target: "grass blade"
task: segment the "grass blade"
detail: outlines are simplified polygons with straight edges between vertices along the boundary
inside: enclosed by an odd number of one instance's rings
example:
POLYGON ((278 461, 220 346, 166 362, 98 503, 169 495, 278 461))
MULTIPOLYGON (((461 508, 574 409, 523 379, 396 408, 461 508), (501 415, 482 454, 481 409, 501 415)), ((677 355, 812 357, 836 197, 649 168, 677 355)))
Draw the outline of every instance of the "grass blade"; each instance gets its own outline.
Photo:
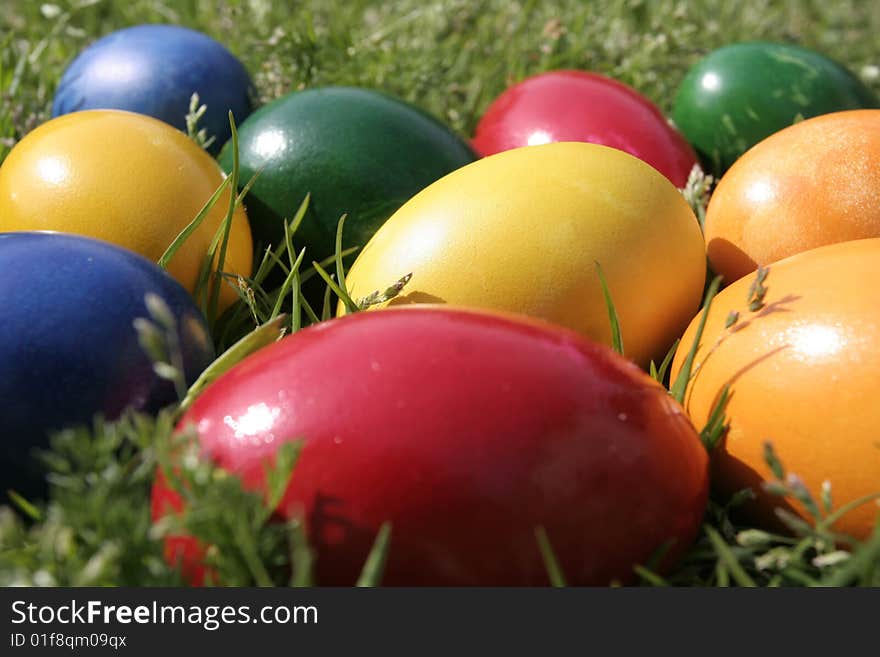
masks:
POLYGON ((374 587, 380 585, 384 572, 390 547, 391 525, 387 521, 381 527, 378 533, 373 546, 364 565, 356 586, 361 587, 374 587))
POLYGON ((624 355, 624 348, 619 319, 611 294, 600 263, 596 260, 595 265, 602 290, 611 327, 612 339, 612 347, 617 354, 624 355))
POLYGON ((705 297, 703 309, 695 335, 684 363, 670 391, 673 397, 682 405, 686 390, 691 377, 694 363, 711 306, 712 301, 718 292, 722 278, 717 275, 712 281, 707 290, 705 297))
POLYGON ((563 587, 567 586, 563 572, 553 549, 545 529, 543 526, 535 527, 535 533, 539 548, 550 582, 553 587, 563 587))
POLYGON ((227 177, 220 185, 208 200, 193 220, 183 229, 169 246, 157 262, 158 266, 164 269, 167 269, 168 264, 182 245, 184 244, 189 237, 201 224, 213 208, 226 188, 230 183, 230 178, 227 177))
POLYGON ((180 406, 181 411, 188 409, 198 396, 207 386, 232 367, 254 352, 278 340, 284 333, 284 324, 287 319, 286 315, 278 315, 269 322, 255 329, 228 349, 207 368, 201 374, 188 390, 180 406))
POLYGON ((718 532, 710 526, 705 525, 704 529, 719 559, 719 564, 727 574, 729 574, 738 585, 745 587, 757 587, 756 583, 745 571, 730 548, 718 532))

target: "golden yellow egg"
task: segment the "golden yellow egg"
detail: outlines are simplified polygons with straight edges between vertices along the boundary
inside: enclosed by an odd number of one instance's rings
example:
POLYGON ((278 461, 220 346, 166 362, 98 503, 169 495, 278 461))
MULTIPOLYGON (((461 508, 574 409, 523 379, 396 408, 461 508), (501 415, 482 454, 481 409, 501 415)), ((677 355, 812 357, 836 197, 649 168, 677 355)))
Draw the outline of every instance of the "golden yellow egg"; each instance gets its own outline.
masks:
POLYGON ((350 270, 346 281, 355 300, 387 287, 405 275, 413 273, 402 294, 386 304, 438 303, 522 313, 563 325, 608 345, 612 331, 595 263, 600 263, 619 315, 626 354, 640 364, 662 357, 698 308, 705 279, 704 245, 698 222, 678 190, 653 168, 623 151, 588 143, 556 143, 510 150, 483 159, 452 172, 423 190, 398 210, 369 241, 350 270))
MULTIPOLYGON (((0 231, 54 230, 97 238, 122 246, 156 261, 198 213, 225 178, 216 162, 183 133, 154 118, 116 110, 94 110, 74 113, 53 119, 31 132, 14 147, 0 169, 0 231)), ((213 238, 227 211, 230 196, 227 190, 168 265, 168 272, 190 291, 194 291, 201 266, 213 238)), ((239 207, 233 217, 224 270, 248 277, 252 272, 252 239, 245 211, 239 207)), ((234 301, 238 296, 225 282, 221 288, 221 309, 234 301)))

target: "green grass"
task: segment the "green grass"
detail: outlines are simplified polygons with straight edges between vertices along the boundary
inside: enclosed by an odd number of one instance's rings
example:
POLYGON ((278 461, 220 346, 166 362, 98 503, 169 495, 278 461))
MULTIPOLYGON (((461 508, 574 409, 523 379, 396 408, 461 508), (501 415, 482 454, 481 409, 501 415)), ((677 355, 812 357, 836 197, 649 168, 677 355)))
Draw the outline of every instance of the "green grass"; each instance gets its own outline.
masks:
MULTIPOLYGON (((730 42, 752 38, 791 41, 820 50, 843 62, 880 92, 880 10, 868 1, 757 2, 685 1, 532 2, 444 0, 440 2, 333 0, 286 3, 254 0, 230 2, 138 0, 118 2, 84 0, 53 3, 7 0, 0 5, 0 160, 23 135, 48 117, 53 90, 66 63, 92 39, 115 29, 143 22, 173 22, 202 30, 222 41, 247 64, 263 101, 306 86, 346 84, 380 88, 422 106, 467 138, 487 104, 509 84, 539 71, 567 67, 597 70, 635 86, 668 112, 676 88, 688 67, 706 51, 730 42)), ((59 585, 178 584, 181 577, 162 560, 160 538, 169 531, 184 529, 212 545, 205 558, 220 580, 228 584, 300 585, 313 583, 313 556, 299 522, 278 523, 266 512, 262 497, 242 490, 234 478, 194 458, 175 474, 194 511, 154 526, 150 522, 149 491, 156 468, 169 462, 169 451, 193 448, 185 439, 170 436, 177 408, 153 418, 137 416, 58 434, 46 456, 52 492, 49 502, 0 507, 0 583, 59 585)), ((809 523, 785 516, 790 531, 783 535, 742 524, 735 510, 749 495, 712 499, 699 538, 678 567, 661 577, 650 562, 636 569, 641 584, 699 586, 880 585, 880 528, 866 543, 845 545, 830 529, 827 491, 805 491, 770 451, 766 454, 776 473, 773 492, 798 500, 817 513, 809 523)), ((288 242, 264 257, 236 312, 213 323, 216 341, 223 348, 234 345, 206 376, 215 376, 254 349, 329 314, 336 298, 328 293, 322 308, 309 306, 299 293, 302 282, 319 275, 346 294, 339 256, 316 265, 304 261, 288 242), (280 290, 263 290, 268 271, 279 267, 287 277, 280 290), (267 324, 261 331, 236 342, 258 324, 267 324)), ((161 308, 155 308, 154 317, 140 325, 142 341, 157 354, 167 354, 158 370, 178 384, 181 398, 187 398, 176 371, 172 327, 163 324, 161 308)), ((377 535, 375 552, 365 559, 361 585, 379 583, 393 527, 377 535)), ((566 581, 545 533, 536 527, 536 541, 554 584, 566 581)), ((295 463, 295 452, 278 461, 268 480, 285 481, 295 463)), ((400 292, 405 279, 365 300, 345 299, 352 309, 400 292)), ((723 429, 723 406, 701 436, 710 445, 723 429)), ((217 298, 205 271, 203 305, 210 311, 217 298)), ((699 216, 706 189, 694 187, 690 198, 699 216)), ((660 380, 668 372, 668 361, 654 370, 660 380)))

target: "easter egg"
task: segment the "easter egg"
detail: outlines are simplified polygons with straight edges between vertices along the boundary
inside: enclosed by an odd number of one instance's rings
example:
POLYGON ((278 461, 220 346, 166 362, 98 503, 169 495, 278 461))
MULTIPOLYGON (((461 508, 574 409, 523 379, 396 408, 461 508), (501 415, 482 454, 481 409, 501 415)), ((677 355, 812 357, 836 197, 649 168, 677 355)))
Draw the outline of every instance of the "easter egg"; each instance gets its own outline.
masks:
POLYGON ((478 123, 473 141, 474 148, 483 156, 519 147, 557 142, 580 141, 600 144, 623 150, 646 162, 661 172, 676 186, 683 187, 696 161, 694 151, 652 102, 627 85, 599 74, 574 70, 561 70, 536 75, 509 88, 492 102, 478 123))
MULTIPOLYGON (((302 439, 302 450, 277 512, 283 518, 303 517, 316 555, 317 582, 324 585, 353 585, 382 523, 391 522, 391 542, 384 583, 395 585, 530 585, 548 582, 534 530, 543 526, 571 584, 602 584, 633 579, 633 564, 643 563, 668 540, 671 560, 687 547, 697 532, 707 497, 707 456, 691 424, 665 390, 628 361, 574 333, 540 322, 457 309, 423 307, 357 314, 311 327, 252 355, 209 387, 180 421, 196 429, 202 453, 255 489, 264 488, 264 466, 282 442, 302 439)), ((154 519, 181 507, 181 499, 160 479, 153 489, 154 519)), ((191 539, 178 539, 168 557, 189 556, 182 566, 190 578, 204 575, 191 539)))
POLYGON ((801 122, 769 137, 750 150, 724 175, 709 202, 705 222, 707 253, 713 269, 730 282, 751 272, 758 267, 807 250, 833 243, 880 236, 880 110, 860 110, 829 114, 801 122))
POLYGON ((600 263, 619 317, 626 354, 642 365, 663 356, 698 308, 705 279, 705 254, 699 224, 678 190, 661 174, 633 156, 605 146, 569 142, 515 149, 482 159, 446 176, 421 192, 391 217, 361 252, 347 276, 347 286, 357 301, 409 274, 413 276, 399 296, 379 306, 431 302, 523 313, 559 324, 611 345, 611 327, 596 264, 600 263))
POLYGON ((816 52, 789 44, 758 42, 744 42, 723 47, 710 53, 692 67, 681 84, 674 101, 673 116, 675 123, 713 173, 720 174, 751 147, 770 135, 791 125, 800 118, 807 118, 843 110, 879 107, 880 100, 854 75, 839 64, 816 52))
MULTIPOLYGON (((347 213, 344 246, 363 246, 385 219, 417 192, 445 174, 474 160, 471 149, 445 126, 417 108, 380 92, 365 89, 332 87, 292 93, 256 111, 239 129, 242 186, 256 173, 260 172, 245 201, 257 241, 278 245, 284 240, 284 223, 292 218, 307 194, 311 193, 309 210, 293 241, 299 248, 306 247, 308 260, 320 260, 334 252, 338 220, 347 213)), ((230 144, 220 154, 220 163, 229 172, 233 163, 230 144)))
POLYGON ((213 138, 212 150, 216 152, 230 136, 228 113, 232 112, 237 123, 246 119, 253 109, 253 86, 245 67, 223 45, 202 33, 174 25, 140 25, 116 31, 94 42, 72 61, 62 76, 55 94, 52 109, 52 117, 89 109, 121 109, 152 116, 185 131, 192 93, 198 93, 200 104, 206 105, 206 112, 197 125, 213 138))
POLYGON ((149 317, 144 296, 154 294, 167 306, 176 325, 186 380, 190 382, 213 360, 213 346, 203 318, 187 292, 161 269, 138 255, 104 242, 65 233, 0 233, 0 397, 3 401, 0 416, 0 477, 4 490, 37 491, 41 488, 30 453, 32 449, 49 447, 47 433, 80 424, 90 426, 96 413, 111 421, 128 408, 149 412, 177 399, 172 384, 154 374, 152 363, 140 345, 133 320, 149 317))
MULTIPOLYGON (((730 431, 713 454, 713 484, 728 494, 750 486, 759 497, 746 508, 758 520, 772 525, 780 498, 765 492, 760 482, 774 478, 764 460, 764 441, 770 441, 787 471, 797 475, 818 500, 823 481, 831 481, 833 502, 837 508, 865 495, 880 492, 880 405, 876 404, 880 381, 880 291, 866 282, 880 278, 880 238, 829 245, 772 264, 765 285, 768 289, 763 308, 751 313, 747 307, 752 276, 743 278, 721 292, 713 302, 695 362, 699 366, 686 391, 685 408, 697 427, 704 425, 725 384, 731 386, 727 415, 730 431), (739 312, 739 322, 731 329, 724 328, 731 311, 739 312)), ((834 526, 839 532, 866 539, 879 514, 876 504, 865 504, 845 514, 834 526)), ((693 321, 673 362, 672 375, 676 376, 693 341, 698 319, 693 321)), ((807 518, 804 508, 786 505, 787 509, 807 518)))
MULTIPOLYGON (((120 245, 156 262, 198 213, 224 180, 224 174, 213 159, 186 136, 162 122, 146 116, 115 110, 95 110, 74 113, 51 120, 28 134, 12 150, 0 168, 0 231, 54 230, 85 235, 120 245)), ((196 230, 191 234, 168 264, 168 272, 188 289, 194 292, 210 243, 226 217, 230 191, 226 190, 196 230)), ((223 271, 250 277, 253 257, 250 231, 245 211, 240 207, 234 212, 223 271)), ((224 282, 221 287, 221 307, 238 299, 236 292, 224 282)))

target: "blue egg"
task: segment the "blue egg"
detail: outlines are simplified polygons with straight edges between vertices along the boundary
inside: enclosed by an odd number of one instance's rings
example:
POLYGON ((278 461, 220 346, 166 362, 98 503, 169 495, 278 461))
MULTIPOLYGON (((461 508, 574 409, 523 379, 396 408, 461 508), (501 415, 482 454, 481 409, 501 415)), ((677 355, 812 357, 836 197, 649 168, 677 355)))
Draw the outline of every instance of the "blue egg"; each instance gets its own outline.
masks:
POLYGON ((52 117, 87 109, 122 109, 152 116, 185 131, 191 95, 195 92, 208 109, 198 125, 216 138, 211 147, 212 152, 218 151, 231 135, 227 113, 232 110, 236 123, 240 123, 254 110, 253 85, 245 68, 224 46, 204 34, 182 27, 167 25, 141 25, 114 32, 96 41, 76 57, 63 74, 54 98, 52 117))
POLYGON ((152 363, 140 345, 133 320, 150 317, 144 299, 148 292, 157 295, 166 303, 177 323, 186 379, 190 384, 213 359, 214 350, 205 321, 187 291, 156 265, 132 252, 102 241, 67 234, 46 232, 0 233, 0 460, 0 492, 12 488, 34 494, 44 489, 31 450, 48 446, 48 433, 76 425, 90 425, 96 413, 115 420, 127 407, 152 413, 177 398, 172 384, 154 374, 152 363))

